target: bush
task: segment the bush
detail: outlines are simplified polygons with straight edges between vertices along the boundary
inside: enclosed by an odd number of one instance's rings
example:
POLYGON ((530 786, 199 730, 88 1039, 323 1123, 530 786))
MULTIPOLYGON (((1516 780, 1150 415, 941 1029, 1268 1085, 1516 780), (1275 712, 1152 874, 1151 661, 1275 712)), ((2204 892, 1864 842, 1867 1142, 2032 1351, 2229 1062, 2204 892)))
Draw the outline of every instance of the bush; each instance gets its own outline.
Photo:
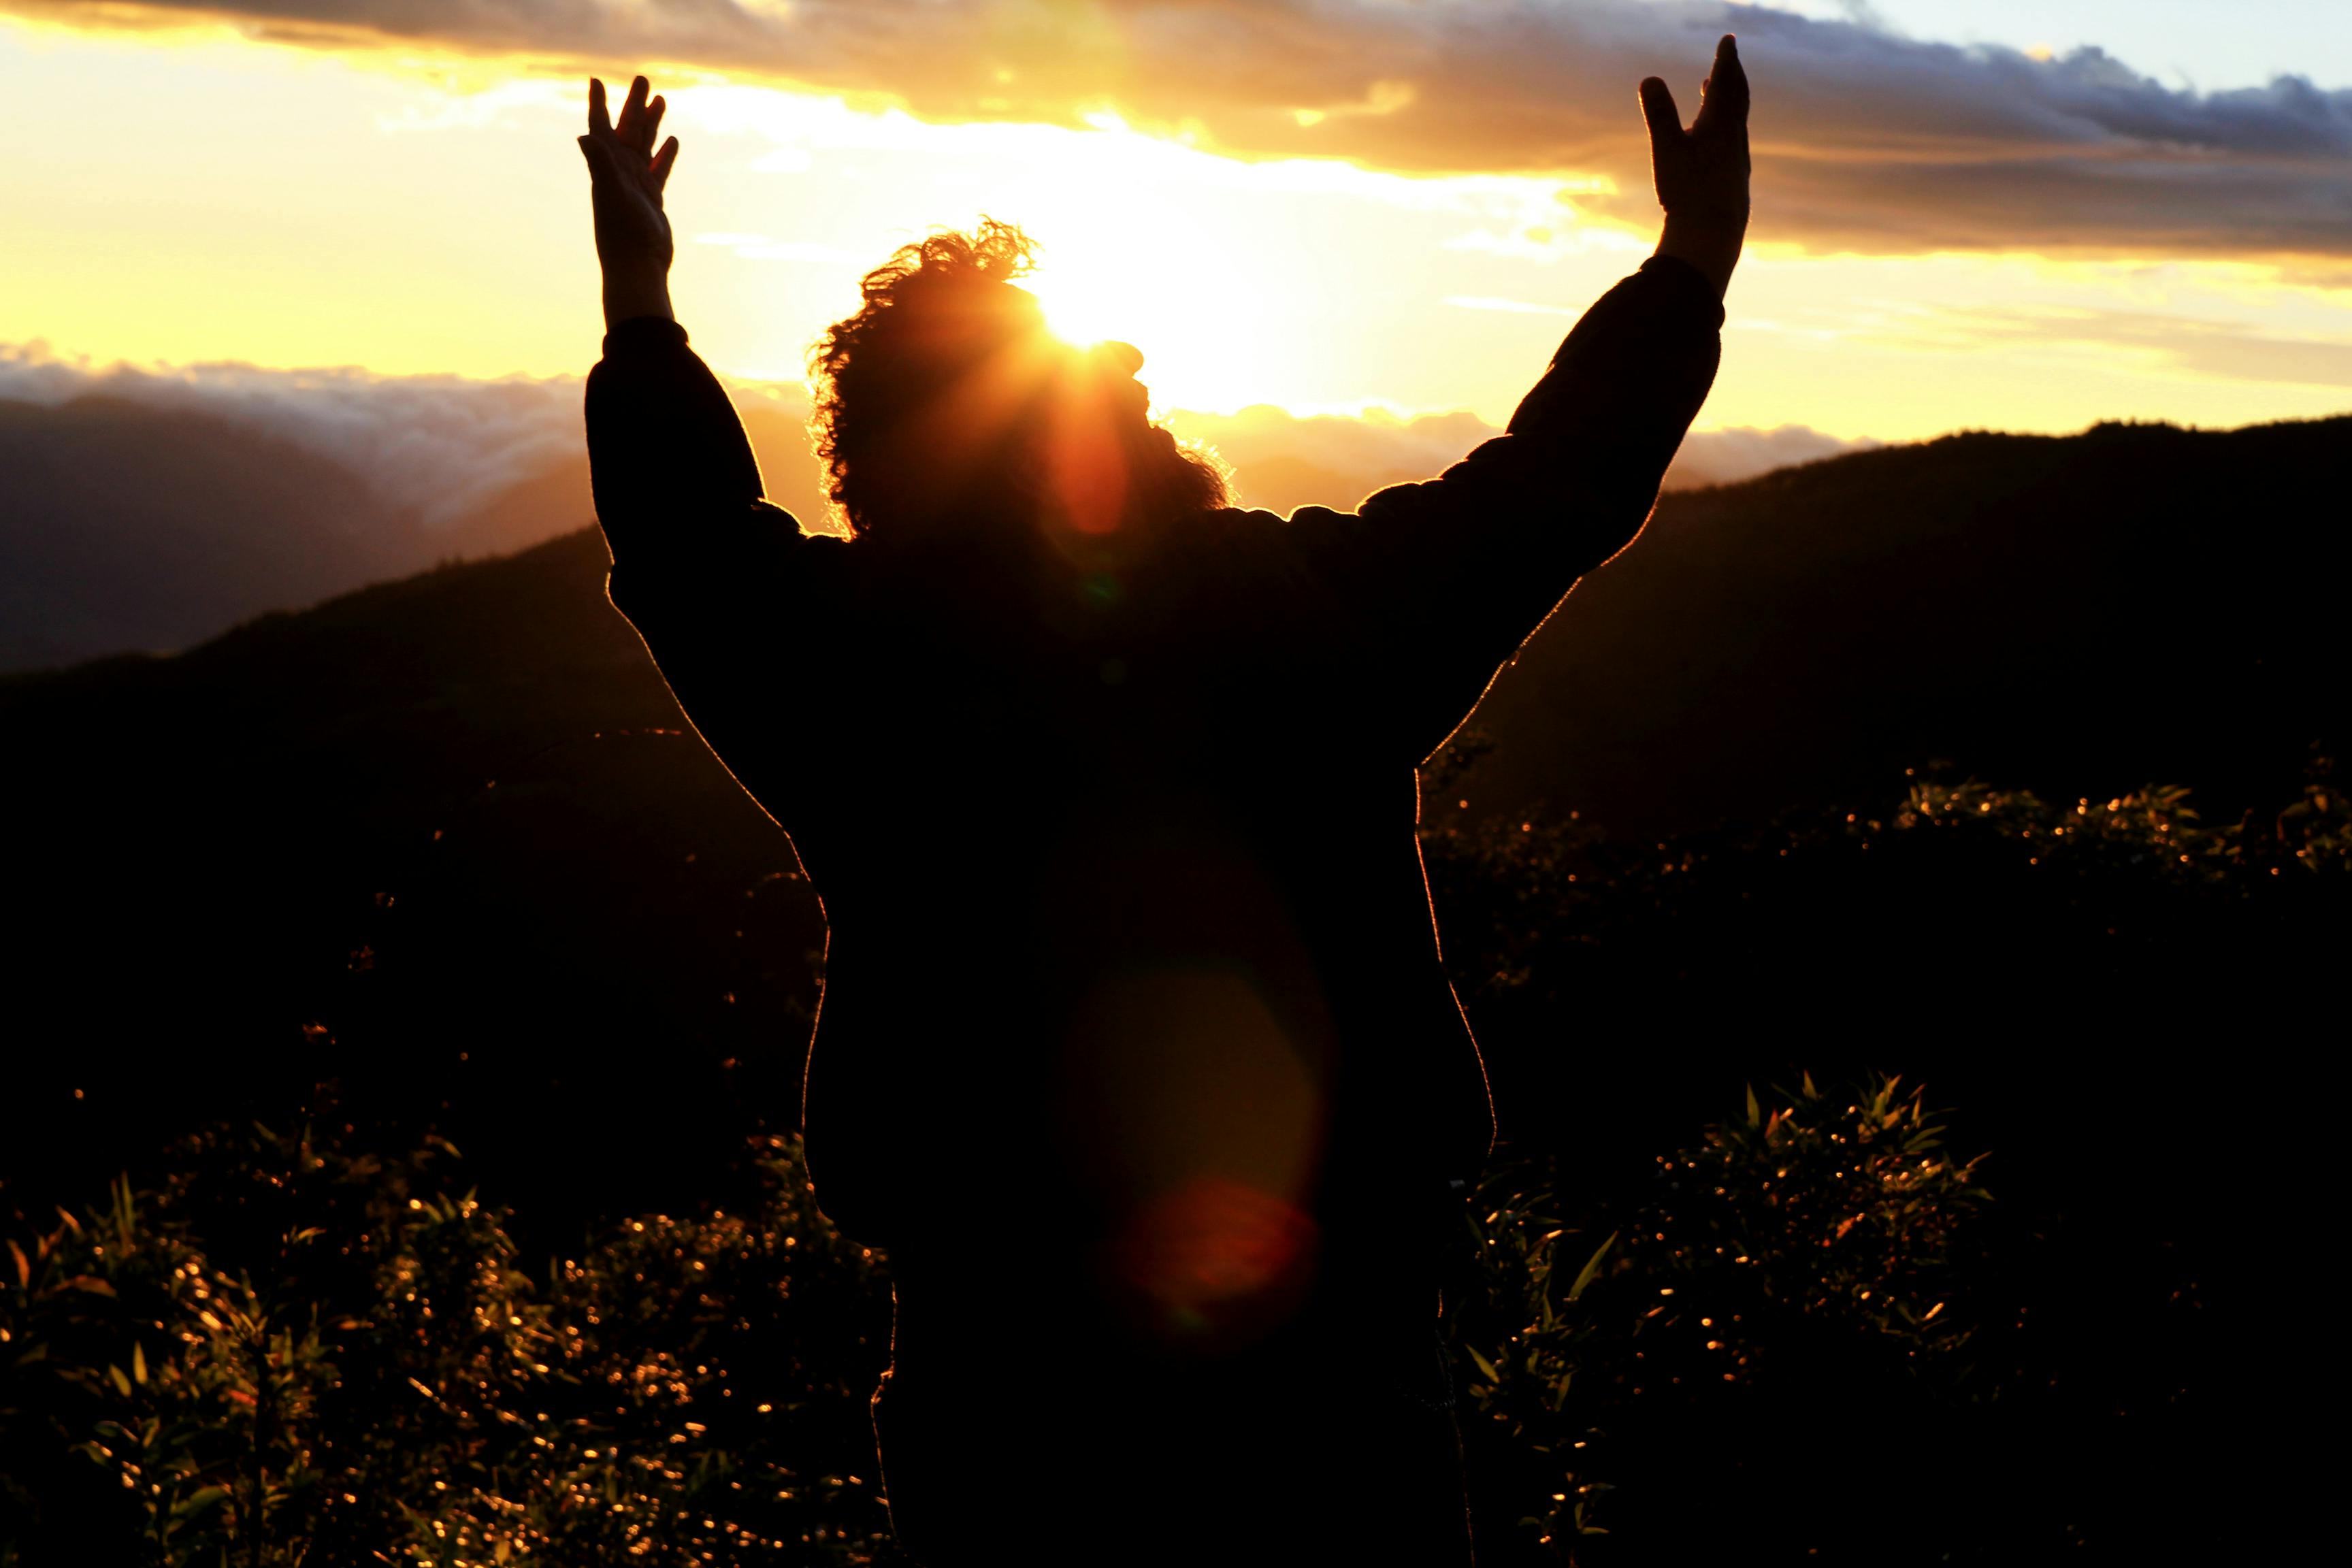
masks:
MULTIPOLYGON (((1697 1146, 1656 1159, 1654 1186, 1594 1241, 1604 1216, 1568 1228, 1545 1171, 1527 1164, 1507 1164, 1486 1178, 1470 1210, 1478 1284, 1451 1321, 1459 1353, 1470 1367, 1471 1447, 1484 1458, 1488 1531, 1508 1521, 1560 1560, 1608 1528, 1605 1498, 1634 1473, 1654 1481, 1660 1456, 1640 1450, 1658 1435, 1688 1453, 1687 1434, 1722 1424, 1727 1406, 1815 1374, 1823 1362, 1869 1365, 1874 1375, 1950 1380, 1971 1333, 1968 1234, 1986 1194, 1975 1183, 1976 1162, 1951 1158, 1918 1093, 1884 1078, 1846 1104, 1824 1098, 1807 1076, 1796 1092, 1773 1091, 1771 1110, 1750 1089, 1744 1116, 1709 1129, 1697 1146)), ((1507 1542, 1489 1540, 1481 1546, 1507 1561, 1507 1542)))
MULTIPOLYGON (((1530 987, 1551 994, 1588 978, 1589 961, 1605 950, 1612 965, 1631 956, 1683 973, 1754 976, 1787 963, 1795 942, 1834 952, 1841 939, 1863 938, 1869 949, 1930 956, 1938 943, 1970 951, 2022 940, 2121 938, 2125 948, 2209 939, 2216 916, 2242 929, 2307 920, 2321 907, 2336 921, 2352 858, 2352 804, 2332 782, 2333 762, 2317 759, 2299 796, 2266 821, 2252 815, 2217 828, 2202 823, 2184 787, 2155 785, 2107 799, 2057 803, 1969 780, 1916 779, 1896 805, 1875 811, 1811 811, 1641 846, 1612 839, 1571 812, 1537 810, 1520 817, 1426 831, 1423 847, 1457 984, 1465 995, 1493 999, 1530 987), (1890 926, 1884 918, 1892 900, 1919 921, 1890 926), (1777 927, 1759 919, 1770 909, 1805 917, 1777 927)), ((1852 963, 1845 979, 1873 979, 1852 963)))
MULTIPOLYGON (((2169 1130, 2160 1157, 2131 1158, 2178 1087, 2142 1026, 2246 1015, 2246 975, 2289 993, 2341 924, 2352 816, 2323 772, 2274 819, 2207 827, 2175 790, 2055 805, 2027 794, 1928 779, 1885 813, 1819 813, 1643 847, 1606 843, 1568 814, 1427 836, 1456 983, 1475 1013, 1521 1156, 1484 1179, 1449 1306, 1483 1563, 1743 1558, 1812 1564, 2175 1559, 2209 1549, 2211 1533, 2169 1501, 2215 1489, 2224 1432, 2268 1430, 2216 1418, 2213 1391, 2243 1380, 2243 1332, 2208 1321, 2202 1282, 2225 1239, 2231 1285, 2256 1310, 2288 1299, 2291 1215, 2244 1192, 2294 1154, 2256 1117, 2169 1130), (1796 1069, 1693 1142, 1694 1104, 1789 1053, 1834 1059, 1867 1053, 1977 1076, 1970 1116, 2005 1119, 1999 1206, 1892 1078, 1833 1098, 1796 1069), (2126 1074, 2079 1048, 2114 1039, 2133 1052, 2126 1074)), ((313 1129, 215 1131, 181 1145, 145 1189, 124 1179, 89 1213, 19 1226, 0 1265, 0 1563, 891 1563, 866 1405, 887 1353, 885 1260, 839 1237, 815 1210, 792 1140, 752 1144, 748 1206, 626 1220, 563 1257, 527 1263, 517 1215, 479 1203, 445 1141, 387 1155, 322 1111, 313 1129)))
MULTIPOLYGON (((2324 1288, 2307 1242, 2327 1173, 2320 1149, 2226 1106, 2247 1065, 2307 1083, 2330 1071, 2332 1042, 2312 1026, 2352 914, 2352 816, 2324 760, 2284 810, 2210 826, 2171 787, 2063 803, 1930 773, 1885 807, 1810 811, 1644 845, 1609 840, 1567 812, 1430 830, 1423 840, 1452 974, 1476 1026, 1527 1203, 1486 1203, 1505 1234, 1563 1232, 1551 1310, 1609 1343, 1550 1341, 1553 1398, 1567 1370, 1581 1392, 1543 1427, 1533 1416, 1536 1371, 1496 1363, 1494 1419, 1469 1426, 1483 1562, 1570 1553, 1593 1563, 1729 1555, 1805 1563, 2196 1560, 2282 1533, 2292 1510, 2189 1509, 2180 1500, 2277 1487, 2313 1464, 2269 1394, 2308 1379, 2303 1354, 2268 1329, 2279 1302, 2324 1288), (1687 1174, 1696 1149, 1654 1165, 1657 1151, 1685 1144, 1696 1097, 1746 1078, 1856 1079, 1895 1064, 1969 1107, 1971 1134, 1997 1151, 2001 1205, 1955 1218, 1942 1324, 1966 1325, 1966 1345, 1936 1347, 1784 1310, 1732 1384, 1666 1360, 1656 1325, 1692 1319, 1654 1296, 1647 1344, 1598 1313, 1637 1248, 1621 1238, 1573 1312, 1565 1292, 1612 1231, 1657 1250, 1679 1227, 1633 1219, 1654 1199, 1630 1173, 1687 1174), (1603 1401, 1599 1365, 1643 1371, 1603 1401), (1570 1447, 1530 1468, 1528 1441, 1570 1447)), ((1492 1357, 1543 1315, 1531 1301, 1464 1339, 1492 1357)), ((1750 1191, 1747 1215, 1780 1212, 1750 1191)))
POLYGON ((792 1143, 773 1139, 756 1152, 764 1197, 755 1214, 635 1219, 536 1280, 520 1268, 502 1215, 454 1189, 455 1152, 437 1142, 392 1160, 260 1128, 192 1143, 171 1183, 151 1196, 118 1184, 107 1205, 9 1247, 13 1275, 0 1313, 6 1500, 0 1537, 30 1560, 187 1563, 617 1562, 874 1563, 891 1554, 865 1410, 887 1344, 888 1298, 879 1258, 842 1240, 814 1209, 792 1143))

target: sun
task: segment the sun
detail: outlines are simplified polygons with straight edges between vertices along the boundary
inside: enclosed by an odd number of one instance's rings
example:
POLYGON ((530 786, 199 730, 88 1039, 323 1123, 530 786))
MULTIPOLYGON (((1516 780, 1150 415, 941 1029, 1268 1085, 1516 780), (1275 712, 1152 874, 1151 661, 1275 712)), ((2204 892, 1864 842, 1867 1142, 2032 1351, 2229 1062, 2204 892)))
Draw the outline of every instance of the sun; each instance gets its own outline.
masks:
POLYGON ((1138 241, 1150 226, 1115 211, 1081 218, 1038 202, 1044 210, 1024 226, 1039 243, 1038 266, 1020 281, 1036 299, 1055 336, 1084 350, 1108 340, 1133 345, 1145 358, 1139 379, 1151 392, 1155 408, 1228 409, 1264 400, 1269 329, 1283 326, 1278 304, 1311 268, 1290 266, 1243 235, 1222 246, 1194 236, 1183 243, 1138 241))
POLYGON ((1109 339, 1143 344, 1138 334, 1149 329, 1137 318, 1144 313, 1118 277, 1073 268, 1043 268, 1023 279, 1022 286, 1037 298, 1054 335, 1076 347, 1087 348, 1109 339))

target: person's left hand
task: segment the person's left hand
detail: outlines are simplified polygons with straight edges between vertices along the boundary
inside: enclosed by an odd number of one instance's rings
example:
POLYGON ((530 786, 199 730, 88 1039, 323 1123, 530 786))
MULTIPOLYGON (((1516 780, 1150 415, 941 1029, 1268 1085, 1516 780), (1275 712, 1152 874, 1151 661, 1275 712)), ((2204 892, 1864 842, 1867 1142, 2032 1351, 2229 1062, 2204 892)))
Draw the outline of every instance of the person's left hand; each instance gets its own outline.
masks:
POLYGON ((680 147, 675 135, 655 151, 655 140, 667 104, 661 97, 650 97, 647 79, 635 77, 615 123, 608 117, 605 89, 600 79, 590 81, 589 132, 578 139, 590 170, 595 239, 604 274, 607 321, 613 323, 639 315, 670 316, 666 277, 675 253, 674 238, 664 206, 664 190, 680 147))
POLYGON ((1640 83, 1640 100, 1650 134, 1654 181, 1666 220, 1659 253, 1680 257, 1699 268, 1722 295, 1739 257, 1749 216, 1750 159, 1748 142, 1749 87, 1733 36, 1721 38, 1697 116, 1687 131, 1683 128, 1673 95, 1664 80, 1654 77, 1640 83))

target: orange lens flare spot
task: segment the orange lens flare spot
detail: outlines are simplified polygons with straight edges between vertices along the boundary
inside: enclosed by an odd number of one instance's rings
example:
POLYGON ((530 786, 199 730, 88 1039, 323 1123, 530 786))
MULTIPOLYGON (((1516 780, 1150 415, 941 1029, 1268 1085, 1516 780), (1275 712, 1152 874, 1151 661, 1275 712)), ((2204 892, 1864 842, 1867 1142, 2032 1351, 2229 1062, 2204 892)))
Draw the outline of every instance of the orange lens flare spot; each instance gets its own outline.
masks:
POLYGON ((1198 1177, 1156 1196, 1132 1214, 1116 1243, 1116 1258, 1120 1282, 1150 1302, 1160 1323, 1187 1337, 1209 1334, 1283 1315, 1300 1295, 1311 1269, 1318 1233, 1312 1218, 1294 1205, 1240 1182, 1211 1175, 1198 1177))
POLYGON ((1099 535, 1114 531, 1122 524, 1128 503, 1130 471, 1115 383, 1106 375, 1096 355, 1078 356, 1066 369, 1058 388, 1047 452, 1049 484, 1063 518, 1080 533, 1099 535))

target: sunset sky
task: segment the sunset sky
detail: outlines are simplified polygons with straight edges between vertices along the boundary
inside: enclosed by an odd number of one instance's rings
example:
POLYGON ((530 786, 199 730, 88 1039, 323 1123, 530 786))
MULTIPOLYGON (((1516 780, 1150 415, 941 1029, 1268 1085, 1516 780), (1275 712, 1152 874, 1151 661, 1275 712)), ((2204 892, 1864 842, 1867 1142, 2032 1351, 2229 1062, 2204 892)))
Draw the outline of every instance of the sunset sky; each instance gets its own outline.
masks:
POLYGON ((1747 6, 1624 0, 1410 5, 1327 0, 281 0, 148 6, 0 0, 0 73, 27 135, 0 177, 0 340, 70 361, 359 367, 388 374, 575 375, 594 359, 599 324, 578 132, 583 74, 652 67, 685 151, 671 189, 677 310, 707 357, 730 375, 792 380, 815 331, 853 306, 856 276, 904 239, 986 213, 1024 224, 1045 247, 1036 288, 1067 331, 1133 340, 1165 407, 1507 412, 1574 316, 1654 240, 1633 83, 1661 71, 1691 111, 1715 34, 1738 31, 1756 89, 1757 225, 1729 304, 1724 371, 1701 426, 1797 425, 1894 441, 1970 426, 2059 431, 2116 416, 2224 425, 2352 408, 2352 6, 2340 0, 1895 0, 1747 6))

